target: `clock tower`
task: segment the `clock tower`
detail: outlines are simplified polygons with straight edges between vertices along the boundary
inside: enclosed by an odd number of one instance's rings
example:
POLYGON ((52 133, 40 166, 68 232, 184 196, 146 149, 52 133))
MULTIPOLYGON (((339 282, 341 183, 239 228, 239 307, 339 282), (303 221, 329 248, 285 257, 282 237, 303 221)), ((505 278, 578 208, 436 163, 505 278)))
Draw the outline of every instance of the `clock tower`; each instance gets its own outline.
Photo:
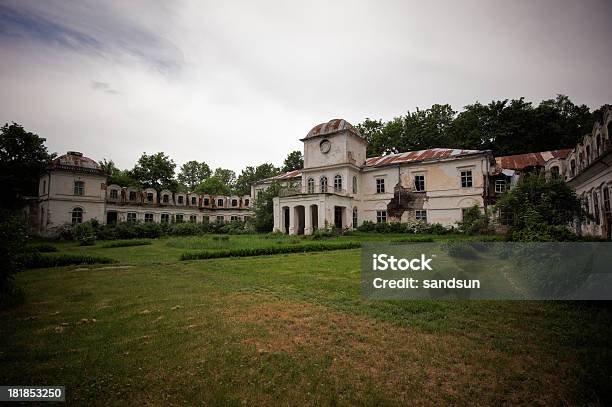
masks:
POLYGON ((324 167, 341 164, 351 164, 360 167, 365 164, 367 143, 356 128, 346 121, 342 119, 333 119, 328 122, 317 125, 300 141, 304 141, 304 169, 324 167))

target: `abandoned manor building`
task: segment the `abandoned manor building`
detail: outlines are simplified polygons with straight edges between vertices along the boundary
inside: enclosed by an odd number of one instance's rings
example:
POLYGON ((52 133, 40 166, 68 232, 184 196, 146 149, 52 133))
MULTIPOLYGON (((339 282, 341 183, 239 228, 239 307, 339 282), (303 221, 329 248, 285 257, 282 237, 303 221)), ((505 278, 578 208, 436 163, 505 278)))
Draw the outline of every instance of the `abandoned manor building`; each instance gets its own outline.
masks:
POLYGON ((612 215, 610 205, 610 189, 612 185, 612 128, 612 108, 608 107, 593 128, 574 148, 494 158, 493 151, 437 148, 372 157, 366 157, 367 142, 355 127, 343 119, 334 119, 313 127, 303 139, 304 168, 260 181, 251 186, 251 194, 246 196, 212 196, 107 184, 107 177, 96 161, 78 152, 69 152, 55 159, 40 180, 36 204, 29 207, 30 224, 37 234, 52 235, 58 226, 96 219, 103 224, 129 221, 152 222, 225 222, 248 219, 252 214, 253 201, 261 191, 276 182, 282 186, 278 197, 273 198, 274 230, 289 234, 312 234, 316 229, 331 226, 344 229, 354 229, 364 222, 421 221, 455 227, 467 209, 476 206, 485 212, 507 188, 515 184, 521 175, 530 172, 544 172, 550 176, 560 176, 577 192, 588 215, 585 220, 574 225, 577 233, 610 238, 612 231, 612 215))

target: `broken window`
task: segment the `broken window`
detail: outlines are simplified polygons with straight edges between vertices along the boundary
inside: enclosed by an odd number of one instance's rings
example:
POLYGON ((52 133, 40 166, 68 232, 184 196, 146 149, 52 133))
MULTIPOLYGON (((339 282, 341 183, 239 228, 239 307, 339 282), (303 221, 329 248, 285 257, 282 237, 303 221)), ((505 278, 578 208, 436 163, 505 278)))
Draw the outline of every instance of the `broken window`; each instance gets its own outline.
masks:
POLYGON ((309 178, 307 181, 307 192, 310 193, 314 193, 315 189, 315 182, 313 178, 309 178))
POLYGON ((606 213, 610 213, 611 212, 610 199, 609 187, 605 186, 603 190, 604 209, 606 213))
POLYGON ((83 222, 83 209, 78 207, 75 207, 72 211, 71 216, 72 224, 79 224, 83 222))
POLYGON ((376 219, 377 223, 385 223, 387 220, 387 211, 385 210, 377 210, 376 213, 376 219))
POLYGON ((425 176, 423 175, 415 175, 414 179, 414 183, 415 191, 416 191, 420 192, 425 191, 425 176))
POLYGON ((210 198, 204 198, 203 203, 204 206, 208 206, 210 202, 209 199, 210 198))
POLYGON ((217 222, 222 223, 224 222, 224 217, 222 216, 217 216, 216 218, 217 222))
POLYGON ((182 223, 184 219, 184 218, 183 214, 176 214, 175 217, 175 222, 178 223, 182 223))
POLYGON ((178 202, 179 204, 183 204, 184 202, 184 197, 182 196, 178 196, 178 202))
POLYGON ((466 171, 461 171, 461 187, 464 188, 468 188, 473 186, 472 171, 470 170, 464 170, 466 171))
POLYGON ((417 221, 420 221, 427 222, 427 211, 425 210, 416 210, 415 213, 415 217, 417 221))
POLYGON ((191 205, 194 205, 194 207, 197 203, 196 197, 191 197, 191 205))
POLYGON ((327 177, 323 176, 320 179, 320 192, 324 193, 327 192, 327 186, 328 182, 327 177))
MULTIPOLYGON (((244 202, 244 206, 247 206, 248 208, 250 201, 249 199, 245 199, 244 202)), ((314 193, 314 190, 313 191, 314 193)))
POLYGON ((222 207, 224 202, 223 199, 218 199, 217 203, 217 207, 218 206, 222 207))
POLYGON ((342 190, 342 176, 340 175, 336 175, 334 178, 334 191, 338 192, 342 190))
POLYGON ((232 206, 234 207, 238 206, 238 200, 236 199, 232 199, 232 206))
POLYGON ((137 213, 135 212, 128 212, 127 215, 127 222, 135 223, 137 220, 137 213))
POLYGON ((169 201, 169 195, 165 194, 163 196, 163 203, 168 203, 169 201))
POLYGON ((149 202, 153 202, 154 194, 150 192, 148 193, 147 194, 147 201, 149 202))
POLYGON ((110 198, 113 199, 117 199, 118 197, 118 191, 115 189, 111 189, 110 194, 110 198))
POLYGON ((192 223, 196 223, 197 221, 197 215, 190 215, 190 222, 192 223))
POLYGON ((154 219, 153 216, 154 216, 153 213, 145 213, 144 218, 144 222, 147 223, 152 223, 154 219))
POLYGON ((240 220, 239 216, 231 216, 230 219, 232 221, 238 221, 240 220))
POLYGON ((162 213, 161 216, 161 223, 169 223, 169 218, 170 220, 169 214, 165 213, 162 213))
POLYGON ((84 182, 82 181, 75 181, 74 184, 74 195, 83 196, 84 194, 84 182))
POLYGON ((376 193, 385 193, 385 179, 383 178, 377 178, 376 181, 376 193))
POLYGON ((130 201, 134 201, 138 198, 137 197, 136 191, 130 191, 129 194, 129 199, 130 201))

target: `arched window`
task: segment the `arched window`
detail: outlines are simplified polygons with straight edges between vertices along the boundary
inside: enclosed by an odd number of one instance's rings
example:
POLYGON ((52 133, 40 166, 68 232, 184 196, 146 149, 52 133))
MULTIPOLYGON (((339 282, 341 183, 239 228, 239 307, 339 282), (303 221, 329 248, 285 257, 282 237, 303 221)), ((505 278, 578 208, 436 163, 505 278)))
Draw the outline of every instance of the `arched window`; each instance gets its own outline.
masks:
POLYGON ((596 154, 598 157, 601 153, 601 135, 599 134, 597 134, 596 139, 596 154))
POLYGON ((572 177, 575 176, 576 170, 576 163, 574 159, 572 159, 570 163, 570 172, 572 177))
POLYGON ((76 207, 72 210, 71 217, 73 226, 75 224, 79 224, 83 222, 83 209, 78 207, 76 207))
POLYGON ((315 183, 313 178, 309 178, 307 181, 307 192, 310 193, 314 193, 315 187, 315 183))
POLYGON ((586 148, 587 164, 588 165, 590 164, 591 160, 591 149, 589 145, 587 145, 586 148))
POLYGON ((353 181, 352 190, 354 194, 356 194, 358 190, 357 183, 357 177, 355 176, 353 176, 353 181))
POLYGON ((327 177, 323 176, 320 179, 320 191, 323 192, 327 192, 327 186, 328 182, 327 181, 327 177))
POLYGON ((357 207, 355 207, 353 208, 352 219, 353 229, 356 229, 358 226, 358 211, 357 207))
POLYGON ((560 173, 559 166, 552 166, 550 169, 551 175, 554 176, 559 176, 560 173))
POLYGON ((342 190, 342 176, 340 175, 336 175, 334 178, 334 191, 338 192, 342 190))

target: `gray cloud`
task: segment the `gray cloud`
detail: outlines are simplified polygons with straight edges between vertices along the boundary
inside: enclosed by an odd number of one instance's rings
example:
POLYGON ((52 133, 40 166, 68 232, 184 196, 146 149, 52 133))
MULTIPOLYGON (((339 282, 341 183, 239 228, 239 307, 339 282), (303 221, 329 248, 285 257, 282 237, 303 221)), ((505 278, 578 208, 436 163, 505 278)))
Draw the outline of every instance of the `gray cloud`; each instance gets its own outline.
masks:
POLYGON ((612 26, 609 22, 612 6, 609 2, 556 0, 506 2, 481 0, 417 2, 391 1, 286 2, 269 0, 229 2, 185 0, 166 4, 146 1, 56 1, 8 0, 0 5, 0 81, 3 91, 0 121, 16 121, 46 137, 54 151, 79 150, 95 158, 112 158, 122 167, 131 167, 142 152, 165 151, 179 163, 195 159, 237 170, 266 161, 280 164, 288 151, 302 148, 299 140, 313 125, 339 116, 357 124, 366 117, 389 119, 416 107, 428 108, 432 103, 451 103, 456 110, 475 101, 522 97, 535 102, 563 93, 594 108, 612 101, 612 56, 609 51, 612 26))

